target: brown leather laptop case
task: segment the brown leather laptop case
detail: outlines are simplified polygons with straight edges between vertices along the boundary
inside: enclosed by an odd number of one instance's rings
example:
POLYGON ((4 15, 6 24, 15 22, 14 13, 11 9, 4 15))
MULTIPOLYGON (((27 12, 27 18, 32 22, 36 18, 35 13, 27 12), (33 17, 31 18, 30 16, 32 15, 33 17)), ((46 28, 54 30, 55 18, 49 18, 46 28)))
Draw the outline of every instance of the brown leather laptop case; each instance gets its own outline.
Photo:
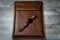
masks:
POLYGON ((42 2, 38 1, 33 2, 35 1, 26 1, 22 2, 24 1, 20 2, 16 1, 14 5, 14 11, 15 9, 14 18, 14 26, 13 33, 13 37, 22 37, 20 36, 27 37, 38 37, 36 36, 43 37, 44 36, 43 27, 43 15, 42 11, 43 13, 42 6, 42 2), (35 17, 35 16, 37 17, 33 20, 32 16, 33 17, 35 17), (22 30, 22 31, 19 30, 23 29, 22 30), (26 27, 26 25, 27 25, 27 26, 26 27))

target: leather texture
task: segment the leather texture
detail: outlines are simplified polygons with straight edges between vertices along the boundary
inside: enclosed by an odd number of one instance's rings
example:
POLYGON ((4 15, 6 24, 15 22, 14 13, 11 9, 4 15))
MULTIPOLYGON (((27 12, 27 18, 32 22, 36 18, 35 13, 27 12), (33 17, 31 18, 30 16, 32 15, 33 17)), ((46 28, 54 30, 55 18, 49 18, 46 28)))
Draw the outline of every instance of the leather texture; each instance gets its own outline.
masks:
POLYGON ((15 17, 14 21, 15 19, 14 24, 14 36, 18 36, 16 37, 21 36, 41 36, 42 37, 44 33, 43 32, 43 20, 42 7, 42 3, 40 2, 15 2, 15 17), (23 25, 27 22, 28 18, 31 18, 33 16, 36 15, 38 17, 34 20, 33 21, 33 22, 28 25, 24 30, 20 32, 20 30, 19 32, 20 28, 23 28, 23 25))

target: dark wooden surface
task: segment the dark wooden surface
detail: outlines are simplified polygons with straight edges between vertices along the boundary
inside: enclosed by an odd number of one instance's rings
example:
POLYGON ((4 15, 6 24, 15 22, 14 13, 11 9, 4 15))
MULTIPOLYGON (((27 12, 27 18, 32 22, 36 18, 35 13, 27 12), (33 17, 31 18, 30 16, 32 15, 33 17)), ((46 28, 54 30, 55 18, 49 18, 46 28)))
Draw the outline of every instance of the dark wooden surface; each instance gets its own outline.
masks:
POLYGON ((42 2, 36 1, 38 2, 15 2, 15 9, 14 7, 15 12, 14 15, 15 13, 14 20, 14 24, 13 37, 20 37, 22 36, 25 37, 23 36, 28 37, 38 37, 36 36, 43 37, 44 36, 43 27, 43 19, 42 6, 42 2), (37 17, 29 26, 28 24, 28 28, 27 26, 22 32, 19 32, 19 30, 24 24, 27 20, 27 19, 33 17, 31 16, 36 15, 37 17))

